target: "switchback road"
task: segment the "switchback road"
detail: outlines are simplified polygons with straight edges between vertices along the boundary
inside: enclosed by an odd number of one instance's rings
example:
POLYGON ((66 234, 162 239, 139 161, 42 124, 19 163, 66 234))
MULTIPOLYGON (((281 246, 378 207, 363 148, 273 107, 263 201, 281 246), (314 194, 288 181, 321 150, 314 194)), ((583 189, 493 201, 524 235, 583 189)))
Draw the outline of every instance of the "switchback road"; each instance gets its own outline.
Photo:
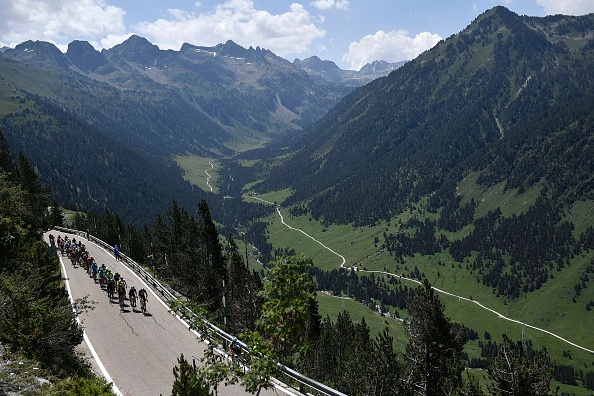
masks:
MULTIPOLYGON (((477 305, 481 308, 490 312, 496 315, 501 319, 518 324, 539 331, 556 338, 572 346, 593 354, 594 354, 594 350, 582 346, 568 340, 556 334, 546 330, 506 316, 484 305, 478 301, 457 295, 432 286, 433 289, 440 293, 454 297, 477 305)), ((282 224, 289 229, 299 232, 303 234, 329 251, 341 259, 340 267, 345 269, 346 260, 344 256, 336 252, 315 238, 301 230, 293 227, 286 223, 280 211, 280 205, 260 198, 252 195, 248 195, 245 197, 257 200, 272 205, 274 205, 279 216, 282 224)), ((393 276, 412 283, 422 284, 420 281, 385 271, 363 270, 355 266, 351 266, 352 269, 359 272, 374 273, 393 276)))

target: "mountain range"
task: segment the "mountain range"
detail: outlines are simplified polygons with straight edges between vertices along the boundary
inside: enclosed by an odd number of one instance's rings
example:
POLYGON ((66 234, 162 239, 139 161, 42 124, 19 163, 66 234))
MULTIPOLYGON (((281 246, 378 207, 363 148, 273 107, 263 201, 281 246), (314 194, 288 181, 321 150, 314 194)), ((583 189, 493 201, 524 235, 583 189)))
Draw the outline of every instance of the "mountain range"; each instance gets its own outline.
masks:
MULTIPOLYGON (((54 195, 68 207, 95 211, 109 209, 141 224, 161 212, 175 199, 184 207, 192 207, 205 196, 215 219, 230 233, 244 231, 260 251, 272 254, 271 233, 265 229, 274 208, 241 200, 245 193, 287 197, 276 203, 304 222, 319 224, 322 231, 351 229, 358 235, 372 229, 376 238, 351 237, 344 232, 332 242, 351 252, 347 265, 417 279, 428 278, 434 284, 490 304, 510 316, 523 318, 592 349, 594 256, 594 69, 594 14, 577 17, 559 15, 544 17, 519 16, 502 6, 485 11, 461 31, 403 65, 372 64, 355 74, 315 57, 289 62, 261 48, 244 49, 230 41, 211 48, 186 44, 178 51, 164 51, 136 35, 109 50, 96 51, 86 42, 72 42, 65 55, 49 43, 28 42, 4 51, 0 59, 0 126, 13 151, 23 151, 54 190, 54 195), (218 194, 201 191, 186 182, 174 158, 183 154, 218 159, 218 194), (358 87, 364 74, 375 77, 374 69, 384 74, 358 87), (261 143, 262 148, 244 150, 261 143)), ((567 356, 566 345, 555 344, 553 353, 565 364, 591 370, 591 355, 567 356)), ((491 326, 477 320, 473 326, 491 326)))
MULTIPOLYGON (((1 91, 3 100, 0 106, 1 127, 9 144, 24 153, 36 163, 39 170, 54 187, 57 198, 70 206, 97 211, 106 206, 117 210, 127 218, 149 218, 155 211, 168 205, 172 197, 159 190, 178 191, 180 200, 187 203, 195 200, 194 189, 181 178, 182 172, 172 160, 177 155, 228 156, 239 150, 294 133, 317 120, 353 88, 353 83, 325 79, 313 68, 306 71, 264 49, 244 48, 230 41, 213 47, 203 47, 184 44, 179 51, 161 50, 144 38, 134 36, 108 50, 97 51, 86 41, 73 41, 65 54, 50 42, 26 41, 13 49, 3 48, 0 58, 1 91), (126 185, 136 191, 134 200, 127 196, 126 185), (63 163, 76 165, 65 173, 63 163), (61 153, 50 151, 53 147, 62 147, 61 153), (141 196, 148 204, 136 205, 141 196), (100 161, 89 161, 86 152, 100 161)), ((377 75, 364 70, 361 83, 377 75)), ((390 72, 386 65, 382 73, 390 72)))
POLYGON ((358 71, 340 69, 334 62, 327 60, 321 60, 318 56, 313 56, 303 60, 295 59, 293 63, 310 74, 319 76, 327 80, 337 82, 356 87, 364 85, 375 79, 386 75, 404 65, 408 61, 403 61, 391 63, 381 60, 366 64, 358 71))
POLYGON ((588 148, 578 137, 578 131, 587 138, 592 117, 594 16, 574 17, 555 16, 540 18, 519 16, 501 6, 482 14, 463 31, 442 42, 386 77, 379 78, 348 95, 323 118, 310 128, 277 146, 284 148, 282 164, 275 166, 262 184, 261 191, 291 188, 294 192, 287 204, 305 201, 315 217, 341 223, 372 224, 400 213, 411 203, 436 192, 445 185, 451 186, 475 171, 490 185, 505 181, 507 188, 527 189, 539 183, 551 183, 558 199, 570 195, 573 201, 594 187, 586 168, 579 178, 575 169, 571 172, 578 187, 558 186, 560 176, 547 170, 551 163, 561 166, 570 166, 568 162, 590 163, 588 148), (535 160, 544 156, 543 142, 559 145, 557 157, 550 157, 546 163, 535 160), (563 151, 560 145, 570 143, 574 150, 563 151), (564 141, 569 133, 575 141, 564 141), (577 188, 581 191, 577 196, 570 192, 577 188))

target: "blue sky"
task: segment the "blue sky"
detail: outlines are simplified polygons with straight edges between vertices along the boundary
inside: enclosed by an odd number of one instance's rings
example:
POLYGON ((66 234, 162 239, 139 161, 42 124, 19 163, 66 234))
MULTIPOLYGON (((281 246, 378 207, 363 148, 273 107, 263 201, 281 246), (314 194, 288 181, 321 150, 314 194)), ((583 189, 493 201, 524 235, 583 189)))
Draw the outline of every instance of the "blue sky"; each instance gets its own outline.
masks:
POLYGON ((581 15, 594 12, 594 0, 361 0, 113 0, 0 0, 0 46, 13 46, 29 39, 53 42, 64 52, 71 40, 87 40, 97 49, 110 48, 123 41, 132 34, 141 35, 161 48, 178 50, 184 42, 196 45, 212 46, 230 39, 241 45, 266 48, 291 61, 315 55, 333 61, 343 69, 358 69, 365 64, 374 60, 399 61, 413 58, 439 41, 459 32, 484 11, 497 5, 502 5, 521 15, 542 16, 553 14, 581 15))

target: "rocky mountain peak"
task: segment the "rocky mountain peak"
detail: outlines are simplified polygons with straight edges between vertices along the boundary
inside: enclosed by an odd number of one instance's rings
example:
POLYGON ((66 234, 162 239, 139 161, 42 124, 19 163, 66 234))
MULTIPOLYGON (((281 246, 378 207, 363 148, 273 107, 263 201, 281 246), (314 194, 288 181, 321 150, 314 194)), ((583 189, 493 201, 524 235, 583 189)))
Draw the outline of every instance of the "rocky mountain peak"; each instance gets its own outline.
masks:
POLYGON ((103 50, 102 52, 107 59, 118 58, 136 63, 143 66, 149 66, 153 64, 160 55, 160 50, 158 46, 151 43, 145 38, 135 35, 133 35, 125 41, 108 50, 103 50))
POLYGON ((85 41, 73 41, 68 45, 68 49, 66 55, 71 62, 82 71, 87 72, 95 70, 109 63, 103 54, 95 49, 91 44, 85 41))
POLYGON ((19 61, 25 64, 34 65, 43 65, 53 67, 57 66, 65 69, 69 68, 71 63, 65 55, 53 44, 48 42, 28 40, 18 45, 13 49, 9 49, 4 52, 4 55, 19 61))

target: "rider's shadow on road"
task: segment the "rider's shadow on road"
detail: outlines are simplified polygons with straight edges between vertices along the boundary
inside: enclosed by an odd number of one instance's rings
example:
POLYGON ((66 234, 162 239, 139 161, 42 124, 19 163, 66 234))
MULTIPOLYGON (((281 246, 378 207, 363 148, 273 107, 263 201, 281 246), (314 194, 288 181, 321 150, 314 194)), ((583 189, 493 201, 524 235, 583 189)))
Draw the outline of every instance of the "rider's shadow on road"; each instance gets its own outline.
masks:
MULTIPOLYGON (((131 310, 124 309, 123 312, 141 313, 142 314, 142 311, 140 309, 133 307, 132 306, 131 310)), ((145 312, 143 315, 148 317, 152 317, 152 314, 148 312, 145 312)))

